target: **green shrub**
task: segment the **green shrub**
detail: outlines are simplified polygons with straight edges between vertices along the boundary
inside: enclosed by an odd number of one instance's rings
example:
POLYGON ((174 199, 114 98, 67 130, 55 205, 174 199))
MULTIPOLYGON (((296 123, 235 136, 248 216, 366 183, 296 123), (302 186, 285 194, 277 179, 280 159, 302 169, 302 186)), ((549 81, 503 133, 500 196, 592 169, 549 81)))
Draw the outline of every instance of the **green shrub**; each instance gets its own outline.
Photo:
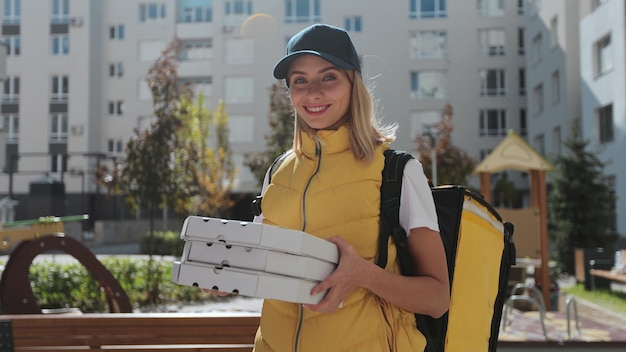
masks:
MULTIPOLYGON (((183 286, 171 282, 172 259, 152 258, 140 259, 121 256, 113 256, 101 259, 102 263, 118 281, 127 294, 134 309, 140 309, 163 304, 199 302, 213 298, 208 294, 196 287, 183 286)), ((78 262, 64 263, 49 261, 44 261, 31 264, 29 277, 32 289, 38 304, 43 309, 70 308, 78 308, 83 313, 102 312, 109 312, 106 296, 102 291, 98 282, 91 276, 83 265, 78 262)))
POLYGON ((152 253, 150 253, 150 236, 149 231, 143 234, 140 239, 140 250, 142 254, 165 255, 180 257, 182 253, 184 245, 184 241, 180 239, 180 233, 172 231, 155 231, 152 240, 152 253))

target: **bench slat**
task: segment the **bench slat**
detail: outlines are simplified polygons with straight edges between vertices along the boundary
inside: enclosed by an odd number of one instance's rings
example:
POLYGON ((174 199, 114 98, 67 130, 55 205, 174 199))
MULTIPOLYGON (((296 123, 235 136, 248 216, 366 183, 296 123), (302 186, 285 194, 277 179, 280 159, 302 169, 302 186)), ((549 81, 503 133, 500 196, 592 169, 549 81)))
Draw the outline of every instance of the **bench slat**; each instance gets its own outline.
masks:
POLYGON ((222 316, 195 314, 151 314, 120 313, 116 314, 50 315, 10 315, 0 316, 1 320, 10 320, 12 324, 13 342, 17 352, 30 347, 44 346, 53 350, 55 346, 107 347, 104 349, 127 348, 134 351, 173 350, 198 350, 215 351, 221 349, 225 351, 250 351, 260 319, 258 315, 222 316), (160 347, 164 345, 172 345, 167 348, 160 347))

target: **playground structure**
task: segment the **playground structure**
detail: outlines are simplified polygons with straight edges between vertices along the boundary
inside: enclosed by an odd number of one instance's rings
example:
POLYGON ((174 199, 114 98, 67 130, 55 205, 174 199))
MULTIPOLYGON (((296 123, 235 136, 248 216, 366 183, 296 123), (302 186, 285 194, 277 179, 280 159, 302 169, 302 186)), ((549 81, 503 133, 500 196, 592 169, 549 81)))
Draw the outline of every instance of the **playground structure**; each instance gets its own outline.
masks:
POLYGON ((0 278, 0 300, 4 314, 41 314, 42 310, 38 306, 29 281, 29 269, 35 257, 40 254, 52 251, 59 251, 70 255, 79 261, 100 284, 106 296, 109 307, 111 313, 128 313, 133 311, 127 295, 118 282, 89 249, 77 240, 64 235, 64 222, 73 221, 80 221, 88 219, 88 215, 81 215, 58 217, 51 216, 28 220, 23 220, 5 223, 0 228, 0 251, 10 251, 10 255, 0 278))
POLYGON ((507 136, 473 171, 480 175, 481 192, 487 202, 492 202, 491 185, 491 174, 510 169, 530 173, 530 207, 525 209, 507 209, 495 208, 505 220, 513 223, 516 228, 516 244, 518 263, 528 262, 530 266, 539 266, 539 270, 534 272, 538 285, 544 288, 541 292, 547 309, 551 309, 550 294, 549 260, 548 249, 547 199, 546 173, 554 167, 531 147, 525 140, 511 129, 507 136))

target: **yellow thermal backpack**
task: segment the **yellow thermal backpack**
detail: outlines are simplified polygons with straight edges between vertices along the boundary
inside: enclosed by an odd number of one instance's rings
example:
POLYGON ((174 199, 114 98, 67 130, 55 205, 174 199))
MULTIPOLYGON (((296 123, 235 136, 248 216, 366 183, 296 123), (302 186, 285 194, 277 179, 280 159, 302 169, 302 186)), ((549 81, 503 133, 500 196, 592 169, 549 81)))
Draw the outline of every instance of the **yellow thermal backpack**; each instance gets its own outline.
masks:
MULTIPOLYGON (((510 268, 515 262, 515 247, 512 240, 513 224, 503 221, 499 214, 479 195, 462 186, 440 186, 431 188, 436 208, 442 240, 446 251, 451 291, 450 310, 438 319, 423 315, 416 314, 417 327, 427 339, 426 352, 487 351, 496 351, 500 324, 510 268)), ((396 244, 399 262, 403 275, 412 275, 412 266, 406 233, 399 223, 400 192, 404 167, 411 155, 403 151, 386 150, 385 155, 385 164, 381 189, 381 223, 378 265, 384 268, 387 261, 387 245, 390 233, 396 244)))

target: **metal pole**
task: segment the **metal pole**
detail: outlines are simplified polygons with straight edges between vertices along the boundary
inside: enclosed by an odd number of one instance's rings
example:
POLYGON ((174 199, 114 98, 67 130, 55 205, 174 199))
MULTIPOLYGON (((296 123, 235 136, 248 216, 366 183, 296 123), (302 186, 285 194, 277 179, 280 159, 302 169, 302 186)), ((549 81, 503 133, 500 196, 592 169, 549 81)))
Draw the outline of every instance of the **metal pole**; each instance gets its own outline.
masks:
POLYGON ((431 133, 431 142, 432 140, 431 146, 432 144, 431 153, 432 173, 432 178, 431 183, 432 181, 433 186, 437 186, 437 159, 436 142, 435 138, 431 133))

